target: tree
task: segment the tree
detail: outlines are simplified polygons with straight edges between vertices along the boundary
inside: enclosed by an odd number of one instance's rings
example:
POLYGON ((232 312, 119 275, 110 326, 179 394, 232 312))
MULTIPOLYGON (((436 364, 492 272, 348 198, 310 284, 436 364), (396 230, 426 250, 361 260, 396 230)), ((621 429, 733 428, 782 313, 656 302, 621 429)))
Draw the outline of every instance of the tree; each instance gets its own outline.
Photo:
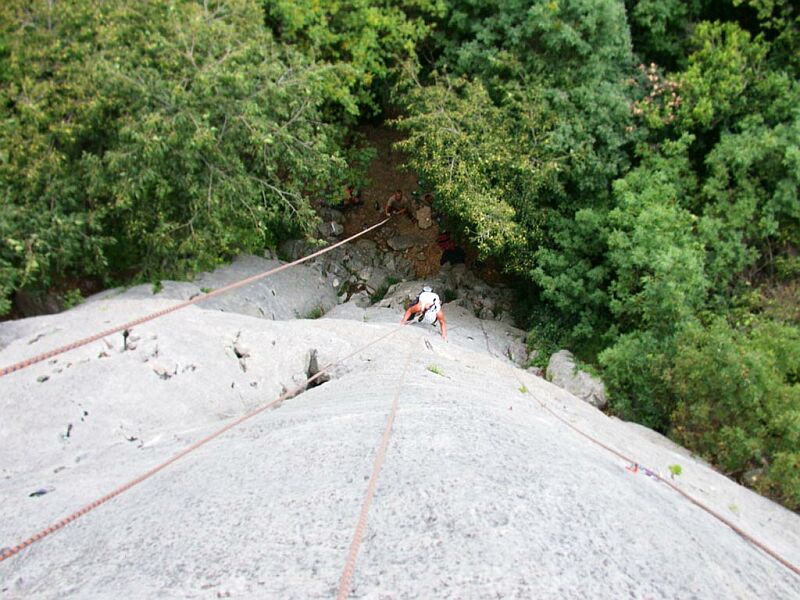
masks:
POLYGON ((678 403, 673 416, 673 435, 677 440, 712 460, 727 473, 739 478, 749 469, 761 469, 764 474, 757 479, 756 488, 781 500, 790 508, 800 508, 800 472, 796 469, 800 461, 800 370, 800 331, 796 328, 760 320, 747 330, 735 330, 724 319, 716 318, 705 328, 696 325, 688 327, 679 336, 672 375, 678 403))
POLYGON ((267 24, 278 40, 296 47, 316 60, 330 64, 336 76, 336 86, 328 93, 351 117, 357 115, 365 105, 371 111, 378 111, 377 99, 398 78, 404 64, 416 59, 415 47, 430 32, 430 19, 444 11, 443 0, 404 0, 397 2, 366 0, 265 0, 267 24))
POLYGON ((222 258, 274 245, 280 237, 311 229, 315 219, 307 198, 338 186, 345 163, 341 148, 343 129, 326 123, 323 111, 335 82, 328 68, 276 43, 263 26, 264 11, 252 0, 222 0, 215 2, 180 1, 161 3, 16 2, 3 5, 3 36, 10 50, 4 63, 9 83, 3 87, 0 131, 5 143, 0 168, 0 196, 3 205, 1 261, 4 297, 19 286, 45 286, 58 278, 87 275, 106 277, 132 272, 147 276, 175 275, 214 264, 222 258))

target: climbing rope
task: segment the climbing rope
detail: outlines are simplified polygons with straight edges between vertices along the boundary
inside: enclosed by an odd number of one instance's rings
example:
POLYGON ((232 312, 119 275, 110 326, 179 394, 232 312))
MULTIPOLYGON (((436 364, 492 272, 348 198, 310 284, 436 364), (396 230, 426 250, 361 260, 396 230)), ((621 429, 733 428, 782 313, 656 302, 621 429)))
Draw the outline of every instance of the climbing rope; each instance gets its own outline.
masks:
POLYGON ((12 365, 0 369, 0 377, 4 376, 55 356, 83 346, 118 332, 132 329, 133 327, 166 315, 191 305, 195 304, 249 284, 317 257, 353 240, 385 224, 391 218, 387 218, 370 227, 345 239, 304 257, 278 267, 233 283, 208 293, 202 294, 168 308, 155 312, 121 325, 103 331, 93 335, 24 360, 12 365))
POLYGON ((231 429, 273 407, 277 407, 284 401, 293 397, 330 370, 377 343, 397 333, 403 326, 398 326, 334 362, 328 364, 318 372, 296 387, 283 393, 277 398, 249 412, 187 447, 160 464, 83 507, 11 548, 4 549, 0 555, 1 562, 17 554, 26 548, 64 527, 73 521, 151 477, 190 453, 220 436, 231 429))
MULTIPOLYGON (((789 561, 772 549, 746 532, 734 523, 681 488, 655 471, 645 467, 638 462, 586 433, 550 408, 543 400, 535 396, 534 397, 542 408, 577 433, 594 444, 606 450, 632 466, 626 469, 635 474, 641 469, 647 475, 665 484, 694 504, 727 526, 744 539, 758 548, 797 575, 800 576, 800 568, 789 561)), ((513 375, 521 385, 527 389, 523 381, 512 371, 513 375)))
POLYGON ((402 388, 411 358, 411 351, 409 350, 400 379, 394 395, 390 411, 388 416, 379 448, 374 461, 373 468, 366 493, 364 498, 354 534, 341 577, 338 590, 337 600, 345 600, 349 597, 350 583, 354 572, 358 554, 367 522, 369 509, 376 491, 378 477, 384 461, 397 411, 400 393, 402 388))
MULTIPOLYGON (((800 577, 800 568, 792 563, 764 544, 750 535, 728 519, 692 496, 670 481, 664 478, 656 472, 641 465, 632 459, 588 434, 551 409, 542 399, 533 396, 542 408, 577 433, 596 445, 606 450, 632 466, 627 469, 635 474, 641 469, 649 476, 664 483, 694 504, 726 525, 743 538, 761 550, 800 577)), ((508 369, 511 374, 529 394, 528 388, 515 371, 508 369)), ((487 334, 481 321, 481 328, 486 339, 487 350, 490 356, 497 358, 490 348, 487 334)))

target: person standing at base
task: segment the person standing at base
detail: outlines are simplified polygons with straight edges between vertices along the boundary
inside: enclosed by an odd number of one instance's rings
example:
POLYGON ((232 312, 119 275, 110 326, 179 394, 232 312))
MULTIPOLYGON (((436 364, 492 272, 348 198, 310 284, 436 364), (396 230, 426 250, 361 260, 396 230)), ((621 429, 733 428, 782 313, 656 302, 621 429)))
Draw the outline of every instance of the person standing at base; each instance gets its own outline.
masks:
POLYGON ((384 211, 387 217, 397 214, 404 214, 414 222, 414 217, 410 210, 408 202, 401 190, 397 189, 387 200, 384 211))
POLYGON ((416 299, 406 311, 400 323, 406 323, 414 318, 421 323, 434 325, 439 324, 441 329, 441 334, 445 342, 447 342, 447 336, 445 316, 442 307, 440 298, 437 294, 433 292, 431 286, 424 286, 421 292, 416 299))

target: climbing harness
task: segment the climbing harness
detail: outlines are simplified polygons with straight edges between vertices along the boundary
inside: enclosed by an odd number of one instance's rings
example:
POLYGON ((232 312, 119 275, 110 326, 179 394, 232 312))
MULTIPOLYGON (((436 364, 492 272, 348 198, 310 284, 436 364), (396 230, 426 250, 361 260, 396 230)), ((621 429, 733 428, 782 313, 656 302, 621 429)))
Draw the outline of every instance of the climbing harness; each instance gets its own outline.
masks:
POLYGON ((52 357, 83 346, 118 332, 126 330, 130 331, 134 327, 189 306, 220 295, 302 263, 328 252, 385 224, 389 219, 387 218, 364 230, 345 239, 304 257, 278 267, 233 283, 216 290, 202 294, 163 310, 155 312, 124 324, 103 331, 91 336, 29 358, 9 366, 0 369, 0 378, 52 357))

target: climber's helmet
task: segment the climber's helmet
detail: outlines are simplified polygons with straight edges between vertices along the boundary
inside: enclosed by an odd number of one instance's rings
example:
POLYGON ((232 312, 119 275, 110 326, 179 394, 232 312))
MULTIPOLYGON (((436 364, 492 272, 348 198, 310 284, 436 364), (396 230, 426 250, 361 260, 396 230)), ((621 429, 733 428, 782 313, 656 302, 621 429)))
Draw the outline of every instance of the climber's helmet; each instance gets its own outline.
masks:
POLYGON ((422 289, 423 292, 432 292, 432 287, 428 285, 424 285, 422 289))

